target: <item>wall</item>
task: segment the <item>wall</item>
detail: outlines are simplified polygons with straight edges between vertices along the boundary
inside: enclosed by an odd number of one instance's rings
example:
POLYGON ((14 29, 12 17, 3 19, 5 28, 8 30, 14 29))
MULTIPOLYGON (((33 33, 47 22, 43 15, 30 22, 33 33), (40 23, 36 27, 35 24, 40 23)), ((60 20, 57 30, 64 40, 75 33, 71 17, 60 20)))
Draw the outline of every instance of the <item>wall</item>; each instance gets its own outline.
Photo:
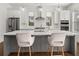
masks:
POLYGON ((0 3, 0 42, 4 41, 3 40, 3 35, 6 31, 6 26, 7 14, 7 7, 9 7, 9 5, 7 4, 0 3))
POLYGON ((79 3, 73 3, 71 6, 67 7, 67 9, 72 10, 79 10, 79 3))
MULTIPOLYGON (((13 16, 19 16, 20 18, 21 23, 20 24, 20 29, 35 28, 32 26, 29 27, 29 25, 25 26, 27 25, 22 25, 22 22, 24 22, 28 24, 28 18, 29 20, 28 15, 29 12, 34 12, 34 14, 35 18, 39 16, 37 16, 38 14, 37 6, 33 6, 29 5, 27 6, 26 4, 24 12, 23 10, 22 12, 21 7, 15 7, 17 6, 13 7, 13 6, 10 8, 8 10, 9 14, 8 12, 8 17, 13 16), (19 11, 19 12, 18 13, 18 11, 19 11)), ((42 16, 45 18, 46 18, 46 12, 49 11, 47 12, 52 12, 53 15, 55 13, 52 11, 55 11, 55 7, 46 5, 44 5, 42 6, 43 10, 42 13, 43 11, 42 16)), ((52 21, 54 18, 54 16, 52 16, 52 21)), ((46 25, 45 21, 47 20, 45 19, 44 24, 45 25, 46 25)), ((35 22, 37 26, 39 23, 35 22)), ((53 24, 52 24, 51 28, 53 28, 53 24)), ((53 21, 51 22, 53 23, 53 21)))

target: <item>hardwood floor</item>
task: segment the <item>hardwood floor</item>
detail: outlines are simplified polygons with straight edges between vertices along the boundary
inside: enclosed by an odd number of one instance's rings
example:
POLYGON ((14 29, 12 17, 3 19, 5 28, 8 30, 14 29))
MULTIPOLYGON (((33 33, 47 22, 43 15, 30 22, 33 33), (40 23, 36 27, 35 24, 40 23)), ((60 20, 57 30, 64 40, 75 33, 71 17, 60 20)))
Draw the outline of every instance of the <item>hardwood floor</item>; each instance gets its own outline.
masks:
POLYGON ((0 56, 3 56, 3 43, 4 42, 0 43, 0 56))
MULTIPOLYGON (((51 56, 51 53, 49 52, 50 53, 46 52, 32 52, 32 56, 51 56)), ((3 43, 0 43, 0 56, 3 56, 3 43)), ((73 54, 67 51, 65 52, 65 56, 75 56, 73 54)), ((29 52, 24 52, 19 55, 21 56, 29 56, 29 52)), ((17 52, 13 52, 8 55, 10 56, 17 56, 17 52)), ((54 52, 54 55, 60 55, 61 53, 62 52, 56 53, 58 52, 54 52)))
MULTIPOLYGON (((45 52, 32 52, 32 56, 51 56, 51 53, 45 52)), ((29 52, 23 52, 25 53, 20 53, 20 56, 29 56, 29 52)), ((65 56, 73 56, 73 54, 69 52, 65 52, 65 56)), ((10 56, 17 56, 17 52, 13 52, 8 55, 10 56)), ((57 53, 58 52, 54 52, 55 55, 61 55, 61 52, 57 53)))

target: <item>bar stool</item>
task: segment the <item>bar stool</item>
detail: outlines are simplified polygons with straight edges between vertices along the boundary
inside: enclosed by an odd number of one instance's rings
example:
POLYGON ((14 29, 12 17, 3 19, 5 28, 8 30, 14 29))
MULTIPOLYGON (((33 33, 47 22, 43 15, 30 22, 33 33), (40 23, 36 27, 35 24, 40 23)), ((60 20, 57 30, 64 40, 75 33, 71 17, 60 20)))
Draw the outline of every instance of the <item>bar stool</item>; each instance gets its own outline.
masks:
POLYGON ((64 49, 65 39, 66 35, 63 33, 54 33, 50 36, 52 37, 48 37, 49 47, 50 48, 52 49, 51 54, 52 55, 50 56, 55 55, 53 54, 54 50, 55 47, 60 48, 61 48, 63 57, 64 55, 64 49))
POLYGON ((29 54, 31 57, 31 46, 33 45, 34 41, 34 37, 31 36, 32 32, 28 31, 30 32, 24 33, 17 33, 16 36, 17 41, 19 48, 18 53, 18 57, 20 55, 20 51, 22 47, 29 47, 29 54))

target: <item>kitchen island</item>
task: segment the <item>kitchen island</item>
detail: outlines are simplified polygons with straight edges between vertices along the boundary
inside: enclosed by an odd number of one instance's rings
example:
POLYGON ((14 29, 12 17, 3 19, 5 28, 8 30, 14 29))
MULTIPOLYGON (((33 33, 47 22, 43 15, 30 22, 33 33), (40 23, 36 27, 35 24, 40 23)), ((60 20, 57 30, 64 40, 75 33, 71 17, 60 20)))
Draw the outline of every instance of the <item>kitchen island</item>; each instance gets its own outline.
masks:
MULTIPOLYGON (((65 43, 66 41, 65 46, 65 51, 71 51, 75 56, 75 34, 71 32, 66 31, 57 31, 53 30, 53 31, 39 32, 35 32, 31 35, 35 36, 35 40, 34 43, 32 47, 32 52, 48 52, 48 36, 49 36, 53 33, 58 33, 59 32, 59 33, 63 32, 66 33, 67 37, 65 43)), ((24 33, 30 30, 19 30, 17 31, 16 31, 4 33, 4 54, 5 56, 10 54, 10 52, 17 52, 18 48, 16 37, 16 33, 20 33, 20 32, 24 33)), ((23 52, 24 51, 28 52, 28 48, 25 50, 23 48, 23 52)))

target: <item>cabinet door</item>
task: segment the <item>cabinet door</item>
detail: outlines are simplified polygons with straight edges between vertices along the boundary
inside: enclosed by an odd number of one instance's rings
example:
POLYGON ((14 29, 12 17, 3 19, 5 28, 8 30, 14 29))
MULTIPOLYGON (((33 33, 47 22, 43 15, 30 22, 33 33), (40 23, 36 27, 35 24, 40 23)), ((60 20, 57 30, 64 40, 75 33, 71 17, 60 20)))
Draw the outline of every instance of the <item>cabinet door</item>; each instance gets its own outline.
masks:
POLYGON ((56 11, 55 10, 54 17, 54 24, 58 24, 59 22, 59 13, 56 11))
POLYGON ((60 28, 60 24, 59 17, 59 13, 60 12, 56 11, 54 13, 54 18, 53 23, 54 29, 59 30, 60 28))
POLYGON ((60 20, 70 20, 70 12, 66 10, 62 11, 60 13, 60 20))
POLYGON ((52 26, 52 17, 46 17, 46 26, 52 26))
POLYGON ((10 9, 12 10, 8 10, 8 15, 7 13, 8 17, 20 17, 20 11, 18 10, 14 10, 10 9))
POLYGON ((29 25, 28 23, 29 26, 34 26, 34 12, 29 12, 28 15, 28 21, 29 25))
POLYGON ((75 32, 79 32, 79 21, 75 21, 74 24, 74 30, 75 32))
POLYGON ((79 32, 79 12, 77 10, 75 13, 74 11, 73 18, 73 31, 75 32, 79 32))
POLYGON ((28 25, 28 21, 26 13, 26 11, 22 11, 20 17, 20 29, 26 29, 28 25))

